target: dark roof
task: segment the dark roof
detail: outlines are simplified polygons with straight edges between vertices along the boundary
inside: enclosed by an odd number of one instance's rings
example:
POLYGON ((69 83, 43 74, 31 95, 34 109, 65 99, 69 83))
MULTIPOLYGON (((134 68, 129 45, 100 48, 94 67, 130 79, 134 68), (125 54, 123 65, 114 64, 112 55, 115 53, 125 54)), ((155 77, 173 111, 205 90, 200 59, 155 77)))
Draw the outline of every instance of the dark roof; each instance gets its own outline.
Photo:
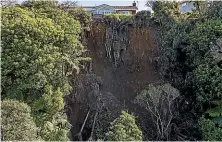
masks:
POLYGON ((183 4, 184 3, 193 3, 195 1, 182 1, 181 3, 183 4))
POLYGON ((115 9, 122 10, 136 10, 139 9, 135 6, 111 6, 115 9))
MULTIPOLYGON (((137 10, 139 9, 135 6, 110 6, 116 10, 137 10)), ((93 8, 98 6, 80 6, 83 8, 93 8)), ((99 6, 100 6, 100 5, 99 4, 99 6)))
POLYGON ((80 6, 83 8, 94 8, 96 6, 80 6))

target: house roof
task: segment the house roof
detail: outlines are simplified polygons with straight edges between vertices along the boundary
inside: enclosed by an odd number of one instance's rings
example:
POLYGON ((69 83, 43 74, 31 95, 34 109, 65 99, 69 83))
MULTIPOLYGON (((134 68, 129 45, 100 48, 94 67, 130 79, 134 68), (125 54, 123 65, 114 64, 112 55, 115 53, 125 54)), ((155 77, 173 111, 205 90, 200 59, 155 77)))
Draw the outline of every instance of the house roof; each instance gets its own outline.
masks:
POLYGON ((139 9, 135 6, 112 6, 114 9, 119 10, 136 10, 139 9))
POLYGON ((182 1, 181 4, 186 3, 193 3, 195 1, 182 1))
POLYGON ((83 8, 94 8, 96 6, 80 6, 83 8))
POLYGON ((116 10, 137 10, 139 9, 135 6, 111 6, 104 4, 96 6, 80 6, 83 8, 95 8, 103 6, 108 6, 114 8, 116 10))
POLYGON ((116 10, 111 6, 106 4, 102 4, 102 5, 95 6, 94 8, 96 9, 100 9, 104 8, 107 9, 105 8, 116 10))

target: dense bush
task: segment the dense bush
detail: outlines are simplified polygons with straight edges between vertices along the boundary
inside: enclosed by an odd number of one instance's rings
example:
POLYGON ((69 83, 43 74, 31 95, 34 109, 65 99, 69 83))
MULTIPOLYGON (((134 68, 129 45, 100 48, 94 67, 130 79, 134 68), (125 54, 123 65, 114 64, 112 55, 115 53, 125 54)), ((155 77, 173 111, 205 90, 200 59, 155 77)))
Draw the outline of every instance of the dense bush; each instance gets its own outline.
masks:
MULTIPOLYGON (((195 1, 194 3, 196 8, 196 10, 190 13, 182 14, 178 13, 178 7, 172 3, 166 2, 154 2, 153 6, 154 14, 154 19, 160 23, 161 31, 160 58, 161 74, 168 80, 178 89, 180 90, 184 100, 189 100, 189 108, 191 111, 195 111, 195 115, 193 115, 193 119, 197 120, 201 116, 210 118, 207 121, 213 125, 217 124, 221 128, 221 121, 222 109, 221 100, 222 96, 221 87, 222 83, 221 61, 219 50, 221 45, 216 45, 218 40, 222 37, 222 26, 220 14, 220 2, 211 2, 211 3, 195 1), (196 109, 199 108, 203 109, 196 109)), ((213 129, 201 126, 201 132, 204 140, 208 140, 204 133, 207 131, 213 135, 215 132, 213 129)), ((185 107, 184 105, 181 109, 181 112, 185 107)), ((194 129, 196 126, 194 123, 193 125, 194 129)), ((180 113, 186 113, 185 111, 180 113)))
POLYGON ((39 127, 39 131, 38 135, 44 140, 68 140, 68 133, 70 128, 70 124, 67 121, 65 114, 61 114, 64 108, 64 104, 63 97, 68 94, 71 88, 69 84, 69 77, 79 71, 79 63, 87 58, 81 57, 85 50, 80 41, 81 26, 79 21, 78 21, 66 12, 56 7, 57 2, 53 1, 49 2, 31 1, 27 1, 21 6, 5 8, 2 9, 2 85, 2 98, 10 98, 24 101, 32 107, 32 113, 37 126, 39 127), (66 126, 60 126, 63 122, 66 126))
POLYGON ((197 97, 199 101, 208 102, 212 101, 216 99, 220 100, 222 97, 222 74, 221 61, 217 61, 212 58, 213 57, 210 57, 206 58, 202 61, 203 63, 199 65, 195 72, 196 76, 197 86, 197 97))
POLYGON ((210 51, 210 43, 216 41, 216 39, 222 36, 222 21, 220 20, 207 20, 204 22, 196 25, 196 26, 189 35, 189 41, 191 45, 189 46, 187 46, 186 50, 188 58, 187 57, 188 63, 189 64, 191 64, 191 66, 199 65, 201 60, 204 58, 205 58, 205 54, 210 51))
POLYGON ((105 19, 114 20, 118 22, 122 22, 130 20, 132 17, 132 15, 120 14, 109 14, 104 16, 105 19))
MULTIPOLYGON (((81 62, 90 58, 83 58, 83 53, 86 51, 81 43, 80 33, 86 29, 89 29, 91 22, 91 15, 82 9, 76 8, 70 8, 69 4, 77 4, 68 2, 60 5, 55 0, 51 1, 44 1, 28 0, 20 6, 12 6, 10 0, 2 9, 2 23, 1 27, 2 41, 2 60, 1 64, 2 70, 2 76, 1 93, 4 100, 1 102, 2 116, 2 140, 28 140, 65 141, 69 140, 69 131, 71 126, 67 120, 66 115, 63 113, 65 104, 63 98, 72 90, 69 81, 70 77, 79 71, 79 66, 81 62), (6 99, 16 99, 16 101, 6 99)), ((155 87, 151 85, 148 90, 145 90, 136 97, 136 102, 145 109, 146 113, 151 113, 154 129, 150 131, 150 125, 143 127, 148 131, 144 133, 152 132, 154 139, 163 140, 196 140, 200 137, 195 138, 186 132, 191 127, 195 130, 199 127, 199 131, 203 140, 222 140, 222 64, 221 60, 222 38, 222 17, 221 2, 194 1, 194 5, 197 9, 192 12, 183 14, 179 12, 180 2, 170 2, 157 1, 151 2, 154 12, 151 18, 150 12, 140 11, 135 16, 120 14, 115 14, 105 15, 105 19, 114 26, 123 24, 133 22, 134 27, 143 27, 157 26, 160 32, 159 43, 159 58, 157 58, 160 69, 160 73, 170 84, 155 87), (199 118, 199 124, 195 123, 199 118), (183 119, 184 123, 180 124, 183 119)), ((107 136, 107 140, 143 140, 142 134, 135 122, 135 117, 123 111, 122 114, 112 122, 107 136)), ((107 118, 107 120, 100 121, 101 116, 109 117, 105 113, 97 118, 99 123, 95 123, 98 128, 103 128, 109 123, 107 118)), ((95 129, 96 136, 99 131, 101 137, 105 135, 104 131, 95 129)), ((107 112, 108 107, 104 106, 104 110, 107 112)))
POLYGON ((109 132, 107 134, 107 140, 110 141, 142 141, 142 132, 141 132, 136 124, 135 119, 135 117, 131 115, 124 111, 122 111, 122 113, 119 118, 116 118, 111 124, 111 126, 109 132))
POLYGON ((221 141, 222 139, 222 129, 215 126, 215 125, 211 120, 207 119, 206 119, 202 117, 202 119, 201 117, 199 121, 200 129, 201 133, 202 131, 202 136, 204 141, 221 141))
MULTIPOLYGON (((40 137, 46 141, 69 141, 71 137, 70 135, 70 131, 71 125, 67 120, 67 116, 61 113, 57 113, 55 114, 54 114, 52 119, 53 120, 49 119, 44 120, 44 123, 40 122, 41 129, 39 132, 40 137)), ((41 121, 44 117, 45 116, 39 115, 38 115, 36 119, 40 119, 38 120, 41 121)))
POLYGON ((68 11, 69 15, 71 15, 71 17, 72 17, 76 20, 80 21, 80 24, 84 27, 88 29, 89 29, 90 23, 92 21, 91 16, 92 15, 83 9, 79 8, 70 8, 68 11))
POLYGON ((26 104, 25 103, 14 100, 4 100, 2 101, 1 102, 1 140, 8 141, 13 141, 17 140, 22 141, 29 141, 38 140, 37 133, 38 129, 35 124, 33 118, 32 116, 31 118, 31 108, 26 104))
POLYGON ((19 8, 12 8, 8 9, 4 9, 2 18, 3 22, 2 29, 2 44, 3 48, 2 55, 2 77, 3 97, 15 98, 27 101, 31 101, 40 97, 44 92, 45 85, 52 85, 55 91, 59 86, 64 95, 69 91, 69 86, 67 77, 71 74, 74 68, 78 69, 78 64, 81 59, 79 56, 85 51, 78 40, 78 35, 80 31, 80 26, 78 21, 68 17, 68 15, 61 12, 63 11, 48 9, 48 16, 55 19, 51 19, 46 17, 35 17, 35 13, 19 8), (59 23, 56 25, 53 23, 59 23))

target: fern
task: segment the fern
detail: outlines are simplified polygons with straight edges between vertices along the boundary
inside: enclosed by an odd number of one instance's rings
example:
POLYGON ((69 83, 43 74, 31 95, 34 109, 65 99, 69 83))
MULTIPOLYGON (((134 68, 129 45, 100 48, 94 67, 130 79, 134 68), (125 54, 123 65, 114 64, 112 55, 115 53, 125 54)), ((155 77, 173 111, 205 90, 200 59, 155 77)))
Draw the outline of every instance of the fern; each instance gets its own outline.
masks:
POLYGON ((222 116, 222 106, 217 106, 217 107, 210 109, 208 109, 206 113, 209 114, 210 117, 217 117, 222 116))

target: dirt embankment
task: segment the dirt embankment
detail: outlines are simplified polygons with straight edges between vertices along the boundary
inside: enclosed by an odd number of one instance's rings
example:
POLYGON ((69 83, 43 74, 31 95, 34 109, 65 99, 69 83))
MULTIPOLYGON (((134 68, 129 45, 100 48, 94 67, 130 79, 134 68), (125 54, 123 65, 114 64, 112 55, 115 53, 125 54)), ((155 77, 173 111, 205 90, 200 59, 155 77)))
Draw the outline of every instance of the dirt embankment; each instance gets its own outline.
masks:
MULTIPOLYGON (((114 60, 112 55, 111 58, 106 56, 105 44, 106 32, 106 26, 102 23, 94 23, 91 30, 87 38, 87 47, 89 55, 92 59, 91 66, 89 65, 92 71, 87 74, 80 75, 73 83, 75 88, 73 92, 69 97, 68 102, 69 107, 68 116, 70 121, 73 126, 72 131, 73 136, 79 131, 81 126, 83 122, 88 109, 86 103, 87 105, 87 95, 90 91, 90 84, 92 87, 93 82, 99 84, 99 90, 102 92, 109 92, 114 95, 121 104, 131 112, 138 112, 140 108, 136 105, 132 103, 137 94, 147 87, 150 83, 157 84, 161 82, 159 77, 154 58, 156 54, 157 48, 155 44, 154 35, 152 28, 137 29, 129 26, 129 39, 130 43, 126 50, 121 54, 122 60, 116 67, 114 64, 114 60), (83 98, 79 99, 75 99, 79 97, 78 96, 83 98), (79 85, 83 87, 75 87, 79 85)), ((111 55, 114 53, 111 51, 111 55)))
POLYGON ((156 53, 155 47, 156 48, 154 40, 152 36, 152 28, 137 29, 133 28, 129 28, 129 39, 130 43, 125 52, 123 56, 123 61, 115 68, 113 60, 107 57, 104 45, 105 41, 106 29, 102 23, 97 25, 93 26, 91 33, 88 40, 88 49, 92 58, 92 68, 94 73, 102 78, 103 84, 103 90, 109 92, 113 93, 121 102, 130 103, 141 90, 146 88, 148 84, 153 83, 157 83, 160 81, 159 76, 157 72, 155 63, 153 59, 156 53))

